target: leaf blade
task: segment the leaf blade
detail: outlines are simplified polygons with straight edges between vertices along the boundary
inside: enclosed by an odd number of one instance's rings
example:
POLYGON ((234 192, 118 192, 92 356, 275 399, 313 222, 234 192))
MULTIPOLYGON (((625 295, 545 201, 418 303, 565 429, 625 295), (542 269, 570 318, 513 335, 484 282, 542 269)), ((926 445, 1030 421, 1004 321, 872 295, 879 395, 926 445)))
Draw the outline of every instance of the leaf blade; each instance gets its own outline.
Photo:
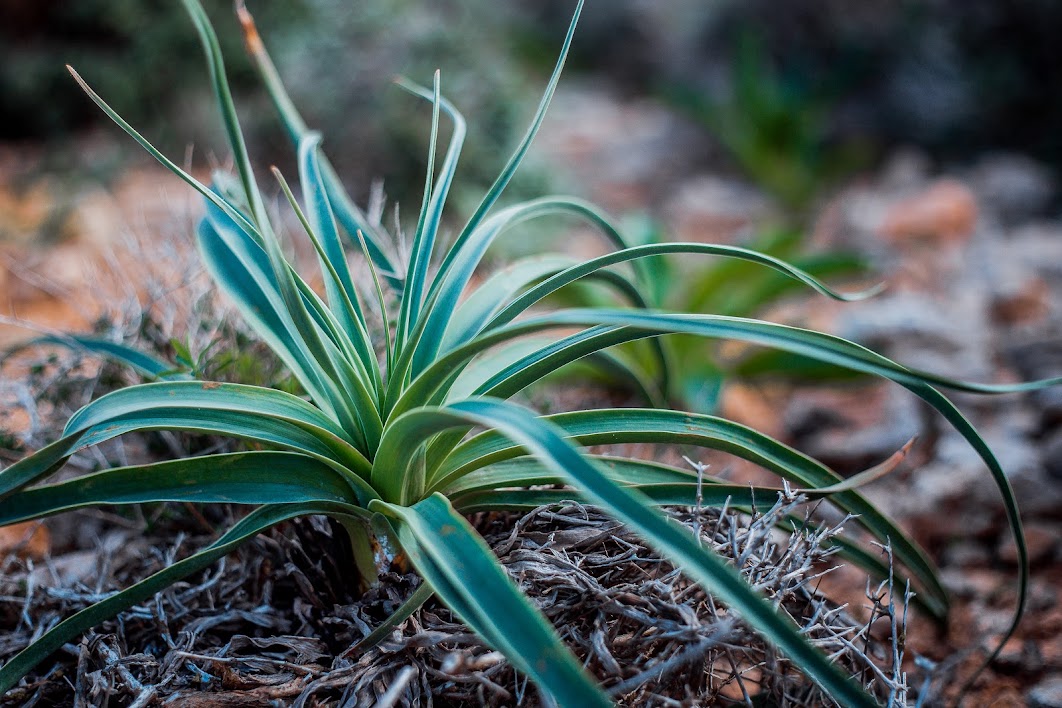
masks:
POLYGON ((375 502, 373 508, 400 522, 395 525, 400 540, 418 569, 435 587, 441 599, 450 604, 452 598, 463 620, 507 656, 511 662, 534 679, 541 689, 552 694, 561 705, 610 706, 611 702, 582 668, 579 662, 563 644, 553 628, 507 575, 483 540, 441 495, 433 495, 411 507, 401 507, 375 502))

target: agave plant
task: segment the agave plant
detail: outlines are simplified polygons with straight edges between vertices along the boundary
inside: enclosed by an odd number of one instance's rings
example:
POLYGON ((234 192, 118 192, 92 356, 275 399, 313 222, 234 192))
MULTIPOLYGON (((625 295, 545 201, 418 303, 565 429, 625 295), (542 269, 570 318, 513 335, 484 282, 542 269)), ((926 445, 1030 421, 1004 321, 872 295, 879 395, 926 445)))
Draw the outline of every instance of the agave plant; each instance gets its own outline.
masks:
MULTIPOLYGON (((766 637, 842 705, 874 705, 858 682, 840 673, 788 616, 656 507, 700 503, 748 506, 769 493, 645 460, 589 454, 588 446, 630 442, 667 443, 721 450, 748 459, 850 513, 877 539, 890 544, 934 616, 945 617, 948 599, 926 554, 856 491, 827 467, 762 434, 718 417, 652 409, 603 409, 541 416, 506 399, 560 367, 617 344, 676 333, 749 342, 891 379, 913 391, 942 413, 980 453, 1001 491, 1016 536, 1022 570, 1016 623, 1024 607, 1027 562, 1020 520, 1006 477, 980 436, 934 385, 981 393, 1032 389, 1052 382, 998 386, 963 383, 908 369, 853 343, 827 335, 751 319, 646 310, 638 278, 609 268, 667 254, 722 256, 770 267, 828 296, 846 299, 806 273, 770 256, 735 247, 671 242, 629 247, 603 214, 580 200, 554 196, 494 209, 540 127, 574 34, 580 2, 532 125, 482 202, 447 249, 438 246, 441 219, 465 135, 464 119, 440 94, 438 74, 431 89, 402 84, 433 105, 426 185, 407 260, 400 265, 383 230, 352 203, 287 95, 246 11, 240 11, 249 48, 297 149, 303 208, 280 180, 320 259, 324 296, 313 290, 284 257, 245 148, 214 31, 197 0, 183 0, 202 41, 240 181, 234 191, 203 185, 159 152, 74 74, 92 100, 149 152, 206 198, 206 215, 197 229, 198 244, 210 275, 298 380, 303 396, 262 387, 195 380, 160 362, 111 347, 110 352, 160 380, 113 391, 82 408, 70 419, 61 438, 0 472, 0 525, 89 506, 172 500, 257 506, 208 546, 57 624, 0 669, 0 692, 10 689, 27 672, 73 637, 222 557, 263 530, 301 515, 326 515, 339 520, 352 539, 353 563, 370 584, 387 557, 400 552, 424 580, 416 592, 363 646, 379 639, 433 593, 559 705, 609 705, 611 700, 507 575, 464 516, 479 510, 521 510, 573 496, 599 506, 639 535, 766 637), (53 484, 41 484, 78 450, 132 431, 164 429, 226 435, 256 443, 253 450, 111 469, 53 484), (614 244, 614 251, 583 263, 555 254, 518 261, 466 293, 486 249, 512 225, 559 212, 590 221, 614 244), (632 307, 531 312, 532 305, 567 284, 590 277, 603 279, 631 299, 632 307), (373 287, 359 288, 348 262, 344 237, 366 257, 373 287), (395 312, 375 341, 363 296, 367 289, 381 310, 395 312), (445 112, 453 131, 436 176, 434 166, 440 118, 445 112)), ((888 572, 873 554, 850 543, 843 554, 874 572, 888 572)), ((867 473, 871 478, 893 465, 889 462, 867 473)))

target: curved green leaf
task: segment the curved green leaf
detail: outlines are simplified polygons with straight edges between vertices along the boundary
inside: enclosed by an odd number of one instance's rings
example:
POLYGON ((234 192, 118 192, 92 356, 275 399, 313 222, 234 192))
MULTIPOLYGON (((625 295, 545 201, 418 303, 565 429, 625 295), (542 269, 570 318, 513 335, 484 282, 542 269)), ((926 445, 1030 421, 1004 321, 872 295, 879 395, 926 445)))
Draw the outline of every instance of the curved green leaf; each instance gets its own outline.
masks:
POLYGON ((852 294, 843 294, 830 288, 807 272, 769 255, 740 247, 711 244, 671 242, 666 243, 635 246, 594 258, 549 278, 509 304, 491 320, 488 328, 500 326, 510 322, 538 301, 564 286, 601 269, 621 263, 671 254, 706 255, 729 257, 770 268, 831 298, 842 301, 857 301, 875 295, 881 288, 876 288, 852 294))
MULTIPOLYGON (((409 341, 416 346, 410 364, 410 372, 415 375, 431 362, 438 352, 450 322, 462 295, 490 245, 506 230, 520 223, 548 215, 569 214, 583 217, 600 224, 609 224, 592 205, 577 199, 553 196, 541 198, 517 204, 499 212, 485 221, 452 247, 433 284, 424 313, 425 322, 419 339, 409 341), (460 250, 460 257, 449 257, 460 250)), ((621 238, 610 226, 602 232, 614 239, 621 238)), ((640 299, 640 295, 635 289, 634 294, 640 299)), ((626 245, 619 241, 618 246, 626 245)))
POLYGON ((262 248, 236 223, 216 213, 207 212, 211 220, 200 224, 200 249, 215 280, 240 307, 240 312, 291 369, 318 405, 336 417, 346 429, 360 431, 362 439, 358 441, 363 450, 371 450, 378 439, 381 425, 377 411, 374 386, 371 381, 366 381, 313 320, 298 286, 301 280, 294 277, 272 238, 265 241, 270 247, 262 248))
POLYGON ((431 205, 439 123, 440 105, 440 73, 437 69, 434 76, 434 91, 432 101, 432 117, 426 174, 422 202, 407 266, 405 286, 400 303, 396 327, 396 347, 402 349, 419 315, 422 302, 424 283, 427 277, 427 271, 434 246, 435 232, 428 233, 429 211, 431 205))
POLYGON ((268 228, 268 218, 260 192, 254 177, 253 170, 239 123, 225 71, 224 62, 217 38, 209 19, 199 0, 181 0, 192 20, 200 39, 206 58, 214 91, 218 102, 229 144, 234 153, 235 162, 252 216, 261 231, 268 228))
POLYGON ((559 81, 584 4, 584 0, 578 0, 555 66, 528 130, 515 150, 446 255, 440 267, 433 289, 440 284, 440 279, 449 272, 453 260, 462 254, 466 242, 480 225, 501 196, 522 162, 541 126, 559 81))
POLYGON ((181 372, 171 363, 130 346, 96 336, 72 333, 59 335, 53 334, 36 337, 5 352, 4 357, 33 346, 46 345, 55 345, 82 351, 130 367, 139 374, 147 378, 165 380, 186 380, 192 378, 187 374, 181 372))
POLYGON ((226 503, 255 505, 323 501, 350 503, 359 502, 347 478, 329 466, 299 453, 266 451, 221 454, 111 469, 58 483, 21 491, 0 501, 0 526, 21 521, 35 519, 90 506, 167 502, 226 503))
POLYGON ((60 468, 69 456, 80 449, 137 430, 175 429, 231 436, 260 442, 304 453, 345 474, 359 490, 365 502, 377 495, 362 478, 368 478, 370 464, 352 444, 345 433, 319 411, 295 396, 270 389, 243 385, 194 382, 164 382, 130 387, 110 393, 85 406, 71 418, 60 440, 0 471, 0 499, 60 468))
POLYGON ((323 180, 319 157, 320 135, 310 132, 299 146, 299 174, 307 205, 308 226, 307 231, 318 247, 318 258, 332 310, 343 325, 345 332, 355 349, 364 371, 370 372, 377 387, 381 386, 377 359, 364 324, 365 320, 339 235, 333 211, 323 180))
MULTIPOLYGON (((580 498, 580 493, 574 489, 516 489, 512 487, 565 484, 567 480, 547 469, 536 458, 520 457, 469 473, 442 492, 464 514, 505 509, 525 512, 538 507, 580 498)), ((608 478, 619 484, 635 487, 658 505, 696 506, 698 502, 698 485, 691 471, 643 461, 595 455, 589 457, 608 478)), ((759 505, 773 501, 780 490, 731 485, 705 474, 699 492, 702 506, 725 506, 750 513, 759 505)), ((827 547, 836 545, 841 558, 864 570, 872 577, 883 579, 892 576, 901 588, 908 579, 884 563, 880 557, 869 553, 853 540, 835 534, 826 542, 827 547)), ((939 622, 946 620, 948 609, 946 595, 942 601, 931 593, 914 593, 913 603, 939 622)), ((791 534, 794 528, 817 534, 819 528, 802 517, 791 516, 779 522, 780 531, 791 534)), ((838 493, 820 489, 800 492, 808 498, 836 495, 838 493)))
POLYGON ((551 625, 514 584, 484 541, 443 496, 434 495, 409 508, 374 501, 372 508, 391 518, 401 544, 416 568, 435 588, 441 599, 455 609, 467 624, 507 657, 515 666, 532 677, 541 689, 566 706, 611 706, 611 702, 565 646, 551 625))
POLYGON ((432 93, 406 80, 398 80, 398 85, 413 94, 433 103, 433 126, 429 152, 428 183, 425 188, 425 200, 414 239, 402 302, 405 307, 405 318, 400 317, 399 331, 403 342, 420 314, 429 265, 432 257, 444 208, 454 176, 467 130, 464 118, 456 108, 439 94, 439 73, 437 70, 432 93), (440 108, 449 116, 453 124, 453 130, 437 181, 433 188, 431 182, 435 151, 435 139, 440 108))

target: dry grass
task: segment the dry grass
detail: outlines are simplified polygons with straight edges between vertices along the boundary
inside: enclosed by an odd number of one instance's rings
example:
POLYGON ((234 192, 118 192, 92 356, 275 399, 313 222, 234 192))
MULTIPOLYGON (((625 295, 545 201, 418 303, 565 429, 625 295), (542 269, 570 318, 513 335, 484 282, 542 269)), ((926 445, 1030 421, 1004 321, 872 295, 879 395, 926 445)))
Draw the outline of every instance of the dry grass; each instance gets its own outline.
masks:
MULTIPOLYGON (((415 576, 389 574, 377 589, 357 599, 349 593, 355 584, 343 564, 343 539, 324 519, 312 518, 259 538, 216 568, 97 628, 77 645, 70 645, 6 699, 5 705, 359 706, 542 705, 533 687, 444 608, 431 601, 377 647, 350 657, 347 651, 411 592, 415 576)), ((773 706, 831 706, 830 701, 794 667, 620 525, 593 509, 573 503, 538 509, 524 516, 490 516, 478 521, 508 571, 534 599, 620 704, 632 706, 685 706, 746 703, 757 695, 773 706)), ((751 517, 728 510, 672 510, 677 521, 700 529, 704 541, 740 565, 745 575, 803 626, 821 647, 882 697, 903 705, 907 689, 902 660, 906 605, 886 583, 867 590, 870 617, 863 622, 815 592, 816 580, 832 554, 822 542, 837 532, 779 534, 774 525, 798 510, 799 500, 787 499, 751 517), (885 637, 870 632, 885 619, 885 637)), ((207 539, 180 535, 157 538, 129 528, 99 542, 81 577, 64 579, 61 556, 38 565, 9 558, 0 573, 0 658, 7 658, 60 618, 165 565, 207 539)), ((187 528, 192 522, 175 515, 169 524, 187 528)))

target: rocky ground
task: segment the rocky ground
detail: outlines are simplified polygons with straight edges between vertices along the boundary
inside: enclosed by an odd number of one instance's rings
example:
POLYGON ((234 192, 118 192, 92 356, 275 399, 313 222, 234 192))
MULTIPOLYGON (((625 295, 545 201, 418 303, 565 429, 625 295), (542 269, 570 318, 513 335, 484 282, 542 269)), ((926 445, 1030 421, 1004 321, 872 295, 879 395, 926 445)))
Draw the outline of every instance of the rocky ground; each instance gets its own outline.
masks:
MULTIPOLYGON (((868 255, 888 291, 871 301, 843 306, 815 299, 787 302, 771 315, 852 338, 909 365, 975 381, 1010 381, 1062 374, 1062 220, 1058 218, 1056 185, 1038 164, 1013 155, 989 155, 966 167, 941 169, 916 152, 898 152, 877 172, 860 177, 821 203, 809 237, 810 248, 851 248, 868 255)), ((866 489, 868 495, 902 521, 936 557, 958 604, 949 632, 939 633, 917 620, 908 631, 908 660, 918 655, 940 667, 930 676, 936 697, 949 696, 978 662, 969 650, 989 646, 1002 630, 1015 601, 1015 547, 1007 534, 1002 505, 982 463, 960 438, 898 386, 878 385, 824 389, 796 388, 768 382, 732 385, 724 398, 724 414, 779 436, 842 471, 854 471, 888 456, 914 435, 918 437, 912 465, 866 489)), ((537 149, 537 161, 569 166, 556 172, 559 182, 619 213, 646 209, 663 222, 674 239, 735 242, 756 225, 779 216, 781 210, 751 184, 698 167, 713 150, 700 131, 654 104, 623 101, 604 93, 570 88, 559 95, 537 149)), ((95 273, 107 263, 116 234, 134 232, 186 239, 194 206, 185 188, 154 168, 130 171, 110 190, 65 185, 25 169, 25 152, 0 153, 0 213, 14 215, 0 225, 0 313, 53 327, 90 324, 98 313, 94 299, 108 289, 95 273), (40 246, 39 234, 52 233, 52 245, 40 246)), ((1033 584, 1027 620, 996 663, 978 678, 969 705, 1062 705, 1062 388, 1028 396, 955 397, 1000 458, 1024 512, 1033 564, 1033 584)), ((6 552, 38 557, 66 543, 37 529, 8 536, 6 552)), ((0 328, 0 342, 8 344, 25 335, 11 326, 0 328)), ((4 380, 0 387, 10 397, 15 382, 4 380)), ((857 604, 864 590, 861 581, 851 594, 857 604)), ((925 674, 910 662, 911 677, 925 674)))

